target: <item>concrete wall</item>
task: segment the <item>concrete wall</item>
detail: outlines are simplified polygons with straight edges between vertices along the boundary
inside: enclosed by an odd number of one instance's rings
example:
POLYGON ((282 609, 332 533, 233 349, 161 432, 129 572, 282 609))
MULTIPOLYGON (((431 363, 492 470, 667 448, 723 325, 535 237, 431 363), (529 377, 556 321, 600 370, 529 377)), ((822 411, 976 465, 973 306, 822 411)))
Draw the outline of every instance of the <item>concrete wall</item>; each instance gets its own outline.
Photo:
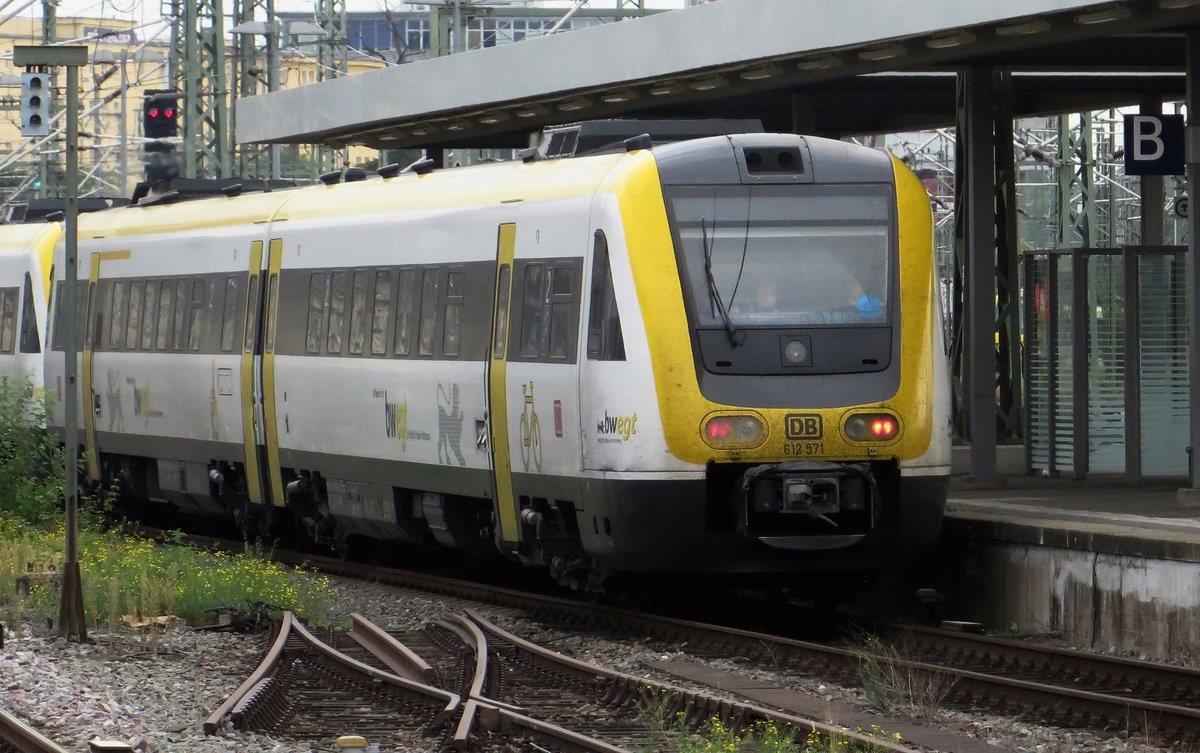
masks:
POLYGON ((1079 646, 1100 650, 1114 650, 1163 659, 1200 658, 1200 563, 1083 551, 1025 543, 976 541, 966 554, 951 613, 945 616, 982 622, 989 630, 1015 630, 1023 634, 1056 634, 1079 646))

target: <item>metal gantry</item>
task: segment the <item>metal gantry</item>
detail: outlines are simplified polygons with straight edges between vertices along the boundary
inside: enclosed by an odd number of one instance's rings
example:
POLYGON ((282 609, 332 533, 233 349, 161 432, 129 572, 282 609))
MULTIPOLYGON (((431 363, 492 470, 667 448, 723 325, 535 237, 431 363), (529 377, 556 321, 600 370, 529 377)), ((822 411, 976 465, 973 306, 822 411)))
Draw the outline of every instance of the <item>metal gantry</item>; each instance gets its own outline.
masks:
MULTIPOLYGON (((319 43, 316 76, 318 82, 346 75, 348 71, 348 59, 345 0, 318 0, 316 20, 324 33, 319 43)), ((316 172, 322 174, 340 167, 344 157, 341 149, 321 147, 314 147, 316 172)))
POLYGON ((222 178, 231 176, 230 134, 229 130, 223 0, 176 0, 175 11, 182 10, 183 24, 177 27, 183 36, 182 50, 184 54, 181 78, 175 81, 183 93, 183 124, 184 175, 190 178, 201 177, 222 178))
MULTIPOLYGON (((232 96, 238 99, 254 96, 268 90, 269 62, 268 37, 251 34, 234 34, 232 38, 233 48, 229 82, 232 96)), ((238 109, 236 99, 230 109, 229 131, 230 135, 230 148, 235 154, 234 158, 235 174, 241 177, 268 177, 270 170, 269 163, 270 147, 266 145, 250 144, 235 144, 234 138, 238 109)), ((261 18, 269 21, 274 18, 274 0, 233 0, 232 15, 235 27, 261 18)))

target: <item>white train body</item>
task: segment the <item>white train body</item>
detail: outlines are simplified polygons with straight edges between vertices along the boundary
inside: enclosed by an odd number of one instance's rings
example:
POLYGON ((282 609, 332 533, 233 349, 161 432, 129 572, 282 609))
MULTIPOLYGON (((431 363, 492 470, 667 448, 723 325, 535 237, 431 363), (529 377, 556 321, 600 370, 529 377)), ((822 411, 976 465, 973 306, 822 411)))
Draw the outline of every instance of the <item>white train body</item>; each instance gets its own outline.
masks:
MULTIPOLYGON (((504 555, 542 567, 575 586, 596 587, 616 573, 700 573, 792 577, 817 570, 870 570, 898 539, 935 541, 940 527, 949 455, 946 370, 933 279, 929 210, 918 181, 882 154, 817 139, 760 135, 717 138, 634 152, 556 161, 499 164, 311 188, 111 210, 81 217, 78 255, 84 343, 80 356, 82 428, 93 479, 119 479, 135 501, 232 516, 250 530, 299 536, 341 548, 355 541, 402 541, 504 555), (796 250, 795 267, 755 261, 822 235, 865 239, 846 254, 874 254, 878 290, 851 314, 742 314, 736 298, 743 274, 803 281, 819 272, 796 250), (799 167, 757 171, 755 159, 800 154, 799 167), (778 219, 780 201, 795 203, 798 219, 778 219), (870 420, 890 432, 871 437, 856 432, 870 420)), ((46 382, 62 398, 62 344, 45 359, 46 382)), ((0 285, 14 278, 0 249, 0 285)))

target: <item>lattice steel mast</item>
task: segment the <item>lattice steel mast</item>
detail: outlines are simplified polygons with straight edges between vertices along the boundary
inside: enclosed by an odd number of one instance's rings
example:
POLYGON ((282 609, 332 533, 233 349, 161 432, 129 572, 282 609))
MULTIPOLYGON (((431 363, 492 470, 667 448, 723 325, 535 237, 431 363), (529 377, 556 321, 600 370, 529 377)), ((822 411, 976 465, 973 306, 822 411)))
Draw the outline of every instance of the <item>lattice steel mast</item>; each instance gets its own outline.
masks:
MULTIPOLYGON (((318 82, 346 75, 348 71, 348 46, 345 0, 317 0, 316 13, 316 23, 325 31, 319 43, 316 76, 318 82)), ((314 159, 318 175, 342 167, 339 163, 343 158, 341 150, 318 146, 314 147, 314 159)))
POLYGON ((190 178, 201 177, 231 177, 231 145, 226 68, 223 8, 222 0, 170 0, 170 13, 173 20, 171 43, 171 83, 182 92, 183 175, 190 178))

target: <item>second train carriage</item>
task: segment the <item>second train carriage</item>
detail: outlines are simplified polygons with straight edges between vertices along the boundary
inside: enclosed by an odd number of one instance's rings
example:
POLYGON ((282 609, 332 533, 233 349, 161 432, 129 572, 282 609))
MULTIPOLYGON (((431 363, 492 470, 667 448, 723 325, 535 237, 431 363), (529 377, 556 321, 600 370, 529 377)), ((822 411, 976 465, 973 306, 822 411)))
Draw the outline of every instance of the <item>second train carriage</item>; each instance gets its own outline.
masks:
MULTIPOLYGON (((597 588, 614 573, 795 574, 873 569, 898 541, 930 544, 940 531, 949 463, 948 381, 936 298, 928 198, 912 173, 881 152, 816 138, 752 133, 572 159, 504 163, 287 191, 108 211, 80 218, 83 414, 93 478, 123 478, 131 497, 238 517, 244 524, 343 547, 356 537, 509 554, 578 587, 597 588)), ((62 355, 47 358, 47 380, 60 385, 62 355)))

